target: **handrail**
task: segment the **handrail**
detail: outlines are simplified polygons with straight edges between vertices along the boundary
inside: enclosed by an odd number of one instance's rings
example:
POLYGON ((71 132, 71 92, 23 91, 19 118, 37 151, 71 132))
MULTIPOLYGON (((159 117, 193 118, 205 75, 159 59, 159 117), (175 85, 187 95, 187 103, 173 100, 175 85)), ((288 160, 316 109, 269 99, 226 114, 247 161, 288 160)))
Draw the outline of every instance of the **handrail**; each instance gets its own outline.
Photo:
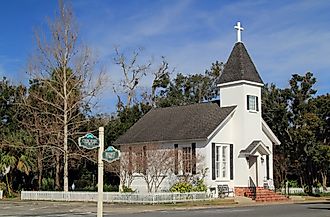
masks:
POLYGON ((255 200, 257 195, 256 186, 252 178, 250 176, 249 179, 249 186, 248 184, 249 188, 249 189, 252 195, 251 196, 253 200, 255 200))

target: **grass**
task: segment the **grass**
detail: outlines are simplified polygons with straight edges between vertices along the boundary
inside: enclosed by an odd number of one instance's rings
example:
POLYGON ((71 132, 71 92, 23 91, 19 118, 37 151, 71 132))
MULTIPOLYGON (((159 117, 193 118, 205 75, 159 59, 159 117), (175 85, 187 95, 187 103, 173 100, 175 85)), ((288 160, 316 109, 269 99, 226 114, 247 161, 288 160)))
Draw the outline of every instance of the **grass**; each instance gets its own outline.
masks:
POLYGON ((330 199, 330 196, 323 196, 317 195, 319 196, 304 196, 302 197, 306 200, 304 201, 320 200, 326 200, 330 199))
POLYGON ((235 199, 212 199, 214 200, 197 201, 185 202, 181 202, 173 204, 163 204, 164 206, 175 207, 190 207, 207 206, 217 206, 222 205, 235 204, 237 203, 233 200, 235 199))
POLYGON ((233 200, 235 199, 214 199, 210 200, 200 201, 182 202, 170 203, 148 204, 136 204, 118 203, 114 203, 116 204, 123 207, 127 206, 130 207, 137 207, 141 206, 145 207, 162 208, 178 208, 183 207, 181 208, 188 207, 197 207, 214 206, 229 205, 238 204, 233 200))

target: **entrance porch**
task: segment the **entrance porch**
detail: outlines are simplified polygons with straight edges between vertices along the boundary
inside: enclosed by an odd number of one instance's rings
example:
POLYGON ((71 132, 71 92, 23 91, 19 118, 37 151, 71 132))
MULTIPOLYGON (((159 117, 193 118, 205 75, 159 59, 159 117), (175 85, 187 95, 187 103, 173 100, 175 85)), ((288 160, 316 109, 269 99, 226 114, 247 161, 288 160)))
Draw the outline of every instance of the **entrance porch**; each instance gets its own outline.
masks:
POLYGON ((268 147, 267 147, 260 141, 254 141, 245 149, 240 151, 240 157, 245 157, 245 158, 247 162, 248 170, 247 185, 249 187, 262 187, 273 188, 271 184, 269 163, 269 156, 271 152, 268 147))

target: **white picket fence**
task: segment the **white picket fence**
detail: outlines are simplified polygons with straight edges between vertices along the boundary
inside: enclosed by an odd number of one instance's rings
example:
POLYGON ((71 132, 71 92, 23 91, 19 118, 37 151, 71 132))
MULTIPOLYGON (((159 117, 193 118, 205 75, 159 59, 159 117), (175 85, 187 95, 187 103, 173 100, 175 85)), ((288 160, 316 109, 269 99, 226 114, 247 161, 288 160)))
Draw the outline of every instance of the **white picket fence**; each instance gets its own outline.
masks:
MULTIPOLYGON (((304 193, 304 189, 302 188, 290 188, 289 186, 289 194, 297 194, 304 193)), ((321 193, 325 192, 326 193, 330 193, 330 187, 327 187, 325 191, 323 188, 313 188, 313 193, 321 193)), ((282 190, 282 192, 283 194, 287 192, 287 189, 286 191, 283 187, 282 190)))
MULTIPOLYGON (((191 201, 210 200, 213 198, 211 193, 201 192, 179 193, 151 193, 147 194, 133 193, 104 192, 103 197, 104 202, 115 203, 141 203, 145 204, 168 203, 184 202, 191 201)), ((77 201, 92 202, 96 202, 98 197, 97 192, 67 192, 45 191, 21 191, 21 200, 37 200, 60 201, 77 201)))
POLYGON ((3 192, 4 191, 0 190, 0 199, 4 198, 3 197, 3 192))

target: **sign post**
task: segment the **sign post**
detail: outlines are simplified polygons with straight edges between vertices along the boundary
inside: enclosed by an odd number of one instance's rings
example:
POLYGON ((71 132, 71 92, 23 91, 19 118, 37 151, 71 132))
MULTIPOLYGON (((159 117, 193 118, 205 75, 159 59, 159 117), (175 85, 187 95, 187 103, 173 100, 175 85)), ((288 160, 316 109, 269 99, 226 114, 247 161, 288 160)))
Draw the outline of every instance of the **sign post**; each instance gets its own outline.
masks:
POLYGON ((89 149, 99 148, 98 153, 98 185, 97 183, 98 189, 97 214, 97 217, 102 217, 103 215, 103 181, 104 165, 103 160, 104 160, 110 163, 119 159, 121 154, 119 150, 118 150, 112 146, 109 146, 104 152, 104 127, 99 127, 99 138, 95 137, 93 134, 89 133, 84 136, 79 138, 78 140, 79 146, 84 148, 89 149))
POLYGON ((103 166, 104 168, 103 162, 102 155, 104 151, 104 127, 99 127, 99 141, 98 160, 98 194, 97 213, 97 217, 102 217, 103 215, 103 166))

